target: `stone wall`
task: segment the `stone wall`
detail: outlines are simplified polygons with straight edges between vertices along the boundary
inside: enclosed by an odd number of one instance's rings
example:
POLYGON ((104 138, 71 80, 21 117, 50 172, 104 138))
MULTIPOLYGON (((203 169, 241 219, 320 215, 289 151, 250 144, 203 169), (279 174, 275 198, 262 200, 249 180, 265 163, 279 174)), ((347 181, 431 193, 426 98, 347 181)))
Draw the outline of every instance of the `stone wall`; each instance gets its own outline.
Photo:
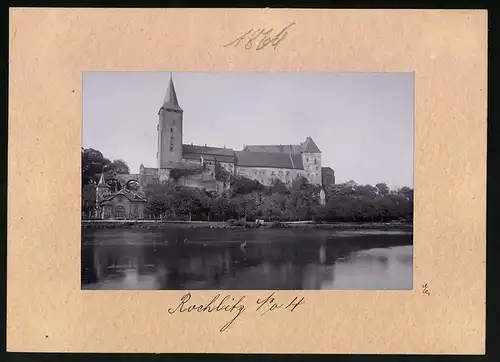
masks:
MULTIPOLYGON (((234 174, 234 170, 235 168, 234 163, 222 162, 220 162, 220 165, 225 169, 232 174, 234 174)), ((215 162, 213 161, 204 160, 205 167, 213 172, 215 171, 215 162)), ((191 159, 183 159, 183 162, 187 164, 196 165, 201 165, 201 160, 191 159)))
POLYGON ((335 183, 335 175, 334 171, 330 168, 323 168, 322 171, 322 185, 325 186, 330 185, 334 185, 335 183))
POLYGON ((262 184, 269 187, 274 179, 280 179, 284 183, 290 185, 293 180, 299 175, 305 176, 305 172, 303 170, 291 169, 272 168, 260 167, 244 167, 236 166, 236 174, 242 176, 252 179, 258 180, 262 184))
POLYGON ((321 153, 303 153, 302 156, 304 169, 306 178, 308 179, 311 184, 317 185, 321 185, 322 183, 321 157, 321 153))

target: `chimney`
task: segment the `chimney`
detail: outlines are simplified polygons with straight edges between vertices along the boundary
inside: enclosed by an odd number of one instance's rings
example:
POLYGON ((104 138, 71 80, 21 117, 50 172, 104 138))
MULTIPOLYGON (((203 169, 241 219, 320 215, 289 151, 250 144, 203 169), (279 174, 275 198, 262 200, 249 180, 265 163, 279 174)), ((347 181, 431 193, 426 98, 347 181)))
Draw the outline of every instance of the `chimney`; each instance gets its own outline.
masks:
POLYGON ((205 144, 205 147, 207 147, 207 144, 205 144))
POLYGON ((224 149, 226 149, 226 145, 224 145, 224 149))
POLYGON ((193 142, 191 142, 191 147, 193 144, 193 142))

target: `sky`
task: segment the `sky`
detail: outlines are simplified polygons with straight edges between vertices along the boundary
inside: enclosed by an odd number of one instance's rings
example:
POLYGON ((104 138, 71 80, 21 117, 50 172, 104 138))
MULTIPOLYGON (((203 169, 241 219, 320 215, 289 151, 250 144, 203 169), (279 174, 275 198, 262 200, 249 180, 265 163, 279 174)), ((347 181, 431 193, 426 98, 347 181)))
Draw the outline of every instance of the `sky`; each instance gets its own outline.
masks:
MULTIPOLYGON (((234 72, 171 72, 179 103, 183 110, 183 143, 242 149, 244 145, 259 144, 299 144, 310 135, 322 152, 322 166, 333 168, 337 183, 353 180, 360 184, 386 183, 392 188, 407 186, 413 187, 413 134, 414 96, 413 73, 376 73, 234 72)), ((170 72, 84 72, 83 77, 83 147, 98 149, 108 159, 122 159, 128 164, 132 173, 138 173, 141 162, 147 167, 156 167, 158 111, 163 103, 170 76, 170 72)))

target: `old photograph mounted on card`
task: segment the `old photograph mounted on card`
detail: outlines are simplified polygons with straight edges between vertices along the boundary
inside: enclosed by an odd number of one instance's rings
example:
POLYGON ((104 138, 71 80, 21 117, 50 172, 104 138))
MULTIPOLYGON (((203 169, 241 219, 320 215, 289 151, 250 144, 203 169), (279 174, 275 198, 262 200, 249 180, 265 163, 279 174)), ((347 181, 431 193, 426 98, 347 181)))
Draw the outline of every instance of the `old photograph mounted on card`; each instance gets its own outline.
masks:
POLYGON ((82 204, 82 289, 241 290, 406 290, 413 288, 413 73, 201 72, 83 72, 82 204))
POLYGON ((7 284, 7 349, 16 352, 299 354, 303 353, 406 354, 479 354, 485 352, 485 276, 488 16, 487 11, 275 9, 84 9, 23 8, 10 10, 7 284))

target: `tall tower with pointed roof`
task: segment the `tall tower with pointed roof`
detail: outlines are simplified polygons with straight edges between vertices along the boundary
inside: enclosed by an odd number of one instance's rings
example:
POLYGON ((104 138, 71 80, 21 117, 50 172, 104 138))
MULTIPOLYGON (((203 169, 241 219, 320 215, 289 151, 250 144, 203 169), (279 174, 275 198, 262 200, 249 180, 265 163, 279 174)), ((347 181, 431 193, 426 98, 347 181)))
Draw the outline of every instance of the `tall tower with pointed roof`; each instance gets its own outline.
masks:
POLYGON ((172 77, 171 74, 164 102, 158 112, 159 122, 157 127, 158 137, 157 166, 159 170, 172 168, 177 163, 181 162, 182 158, 182 146, 183 110, 179 105, 172 77))

